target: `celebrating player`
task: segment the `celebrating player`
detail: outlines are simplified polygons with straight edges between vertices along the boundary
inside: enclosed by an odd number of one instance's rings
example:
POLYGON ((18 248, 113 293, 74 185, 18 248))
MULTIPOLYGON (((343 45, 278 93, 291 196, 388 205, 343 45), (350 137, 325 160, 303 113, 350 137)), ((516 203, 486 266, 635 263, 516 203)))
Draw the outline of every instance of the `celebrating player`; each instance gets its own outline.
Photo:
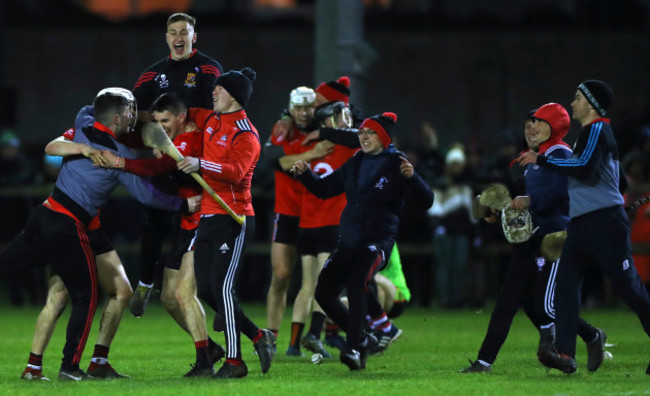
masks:
POLYGON ((316 299, 333 321, 347 333, 348 349, 340 355, 340 360, 352 370, 365 369, 365 361, 376 340, 375 336, 362 334, 365 319, 367 286, 369 280, 385 261, 385 253, 391 250, 395 240, 400 212, 403 207, 406 193, 411 193, 422 206, 430 207, 433 201, 432 191, 414 170, 411 163, 391 145, 392 133, 397 117, 391 112, 365 119, 359 132, 360 151, 340 168, 322 178, 311 172, 307 163, 299 161, 295 164, 293 172, 308 189, 320 198, 328 198, 346 192, 347 204, 341 216, 339 243, 336 249, 331 255, 319 277, 316 289, 316 299), (347 286, 350 309, 346 309, 340 301, 338 295, 347 286))
MULTIPOLYGON (((612 89, 601 80, 587 80, 578 85, 572 104, 573 118, 583 126, 570 158, 551 158, 529 151, 521 155, 518 160, 521 165, 536 165, 568 176, 569 210, 570 220, 567 227, 567 236, 560 259, 563 264, 558 270, 555 297, 557 335, 554 349, 546 350, 540 360, 547 366, 570 374, 578 370, 575 359, 576 339, 580 307, 580 286, 582 277, 595 264, 610 280, 614 291, 638 316, 646 333, 650 336, 650 298, 635 268, 631 254, 629 219, 622 206, 624 201, 619 189, 620 175, 617 145, 606 114, 612 99, 612 89)), ((650 375, 650 363, 645 371, 650 375)))
MULTIPOLYGON (((84 158, 64 162, 53 193, 31 216, 24 231, 0 255, 0 276, 36 266, 50 265, 61 278, 70 296, 72 303, 72 311, 68 325, 66 343, 64 347, 59 379, 79 381, 88 377, 79 367, 79 362, 85 346, 97 303, 97 270, 94 253, 87 234, 87 227, 91 220, 98 212, 98 208, 107 201, 112 190, 119 184, 123 184, 138 199, 146 204, 169 210, 197 207, 196 199, 184 200, 162 194, 139 177, 116 171, 109 171, 96 167, 90 159, 84 158), (35 243, 41 247, 36 249, 35 243)), ((135 118, 135 104, 131 92, 124 89, 111 89, 97 95, 92 106, 85 106, 76 117, 74 141, 90 145, 95 148, 107 148, 126 156, 132 155, 126 147, 117 141, 118 137, 127 133, 135 118)))
MULTIPOLYGON (((151 119, 150 107, 161 94, 169 92, 176 94, 186 107, 212 108, 212 90, 217 78, 223 71, 220 63, 192 47, 197 40, 196 25, 196 18, 184 13, 174 13, 167 19, 166 41, 170 54, 146 69, 138 79, 133 92, 140 110, 137 118, 147 121, 151 119)), ((173 228, 170 214, 149 208, 143 233, 140 263, 140 278, 130 303, 131 314, 138 317, 143 315, 152 292, 162 240, 173 228)), ((172 181, 164 174, 153 179, 154 185, 158 186, 170 193, 177 191, 178 185, 172 181)))
POLYGON ((242 358, 240 342, 240 331, 252 340, 261 363, 261 371, 266 374, 272 362, 275 337, 271 331, 259 329, 244 313, 237 302, 235 288, 247 237, 251 238, 254 227, 254 213, 250 188, 253 171, 260 155, 260 143, 257 131, 246 115, 245 109, 252 93, 252 84, 256 76, 252 69, 246 67, 240 71, 231 71, 220 76, 213 91, 213 111, 198 109, 190 109, 190 117, 204 133, 202 157, 186 157, 178 164, 178 168, 187 173, 201 171, 206 181, 234 212, 246 216, 244 223, 240 224, 236 221, 204 191, 206 200, 201 206, 201 216, 195 242, 195 272, 197 276, 197 287, 199 296, 223 316, 227 350, 226 361, 213 378, 239 378, 247 375, 248 369, 242 358))
MULTIPOLYGON (((185 377, 210 376, 215 373, 213 364, 225 355, 225 350, 208 336, 205 321, 205 313, 197 296, 194 263, 193 241, 199 221, 200 212, 189 214, 182 214, 175 239, 165 263, 161 300, 165 308, 179 325, 192 337, 196 350, 196 362, 185 377)), ((152 105, 153 117, 162 127, 182 155, 201 157, 203 145, 203 133, 197 129, 195 124, 187 120, 187 109, 177 96, 165 92, 152 105)), ((171 173, 181 173, 173 176, 182 179, 178 182, 181 186, 178 193, 179 197, 190 197, 202 194, 202 189, 196 182, 177 170, 176 161, 166 154, 157 159, 131 159, 119 158, 107 151, 102 151, 108 163, 119 169, 144 176, 153 176, 171 173)))

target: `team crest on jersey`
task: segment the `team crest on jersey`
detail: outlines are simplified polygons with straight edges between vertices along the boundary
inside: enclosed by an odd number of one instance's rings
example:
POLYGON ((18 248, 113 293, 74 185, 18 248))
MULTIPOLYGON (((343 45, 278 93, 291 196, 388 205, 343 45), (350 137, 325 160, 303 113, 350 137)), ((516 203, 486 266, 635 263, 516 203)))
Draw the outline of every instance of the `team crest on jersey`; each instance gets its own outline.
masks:
POLYGON ((209 134, 210 136, 213 132, 213 128, 211 127, 209 127, 205 129, 205 132, 209 134))
POLYGON ((227 139, 228 139, 227 135, 222 135, 217 144, 222 146, 226 146, 227 139))
POLYGON ((379 180, 375 185, 375 188, 382 189, 383 189, 384 185, 388 183, 388 182, 387 178, 382 176, 379 180))
POLYGON ((196 78, 197 74, 195 73, 187 73, 185 80, 183 85, 190 88, 196 87, 196 78))
POLYGON ((158 82, 159 86, 159 88, 164 89, 169 87, 169 80, 168 80, 166 75, 165 74, 161 74, 157 76, 156 76, 155 80, 158 82))

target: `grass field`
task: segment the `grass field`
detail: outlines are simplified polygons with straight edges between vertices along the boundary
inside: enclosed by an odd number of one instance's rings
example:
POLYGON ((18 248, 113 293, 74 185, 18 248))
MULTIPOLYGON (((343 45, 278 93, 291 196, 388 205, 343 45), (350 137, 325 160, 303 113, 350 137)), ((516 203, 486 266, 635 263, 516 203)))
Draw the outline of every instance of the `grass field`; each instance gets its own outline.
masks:
MULTIPOLYGON (((262 375, 251 344, 246 338, 242 343, 244 358, 249 368, 249 375, 245 379, 222 381, 203 379, 192 380, 181 378, 194 360, 194 349, 190 338, 180 330, 159 304, 152 304, 141 320, 126 315, 110 352, 110 361, 119 371, 132 376, 129 380, 91 381, 79 383, 57 382, 33 383, 18 379, 28 359, 33 327, 38 311, 34 308, 15 308, 0 304, 0 331, 2 335, 0 359, 0 395, 302 395, 399 395, 635 395, 650 394, 650 378, 644 374, 650 355, 649 341, 635 316, 626 309, 583 312, 585 319, 607 330, 614 359, 605 361, 597 373, 591 374, 586 371, 586 353, 583 342, 578 343, 578 373, 568 376, 557 371, 547 372, 535 358, 537 334, 522 312, 516 318, 510 335, 490 374, 461 374, 457 371, 467 366, 468 358, 475 359, 489 320, 490 311, 442 311, 434 309, 410 308, 397 322, 405 334, 381 356, 370 357, 367 370, 352 372, 338 362, 338 353, 320 365, 310 364, 310 354, 302 358, 290 358, 283 355, 288 343, 289 316, 285 317, 278 342, 278 354, 268 374, 262 375)), ((57 377, 68 312, 62 318, 44 359, 44 374, 52 377, 57 377)), ((264 307, 260 305, 245 305, 245 310, 256 323, 265 324, 264 307)), ((82 369, 87 367, 96 337, 97 322, 91 334, 82 362, 82 369)), ((222 342, 223 336, 219 334, 214 337, 217 342, 222 342)))

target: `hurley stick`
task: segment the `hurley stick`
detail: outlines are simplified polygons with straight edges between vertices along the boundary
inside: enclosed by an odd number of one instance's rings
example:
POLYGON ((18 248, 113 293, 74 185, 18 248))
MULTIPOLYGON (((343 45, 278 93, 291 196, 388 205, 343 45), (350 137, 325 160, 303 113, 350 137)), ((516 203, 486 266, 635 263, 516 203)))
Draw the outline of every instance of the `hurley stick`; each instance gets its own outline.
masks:
MULTIPOLYGON (((155 122, 148 122, 143 126, 142 133, 142 137, 143 141, 146 146, 155 148, 165 153, 178 162, 184 158, 166 134, 161 125, 155 122)), ((243 225, 245 221, 245 216, 236 214, 216 193, 205 181, 198 173, 191 173, 191 175, 214 200, 239 224, 243 225)))

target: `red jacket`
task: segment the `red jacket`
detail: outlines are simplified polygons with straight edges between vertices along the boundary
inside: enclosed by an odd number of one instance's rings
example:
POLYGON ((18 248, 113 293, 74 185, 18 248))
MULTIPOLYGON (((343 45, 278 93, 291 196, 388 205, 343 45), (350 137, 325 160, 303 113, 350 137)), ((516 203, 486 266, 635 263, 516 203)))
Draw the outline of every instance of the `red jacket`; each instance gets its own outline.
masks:
MULTIPOLYGON (((259 135, 243 109, 235 112, 218 114, 213 111, 197 108, 191 108, 188 112, 188 117, 195 122, 197 128, 203 130, 203 154, 200 161, 200 170, 205 180, 232 210, 237 214, 250 216, 254 215, 251 192, 251 181, 255 167, 259 159, 261 148, 259 135)), ((225 210, 220 207, 215 200, 204 191, 201 206, 201 215, 220 214, 228 214, 225 210)))

